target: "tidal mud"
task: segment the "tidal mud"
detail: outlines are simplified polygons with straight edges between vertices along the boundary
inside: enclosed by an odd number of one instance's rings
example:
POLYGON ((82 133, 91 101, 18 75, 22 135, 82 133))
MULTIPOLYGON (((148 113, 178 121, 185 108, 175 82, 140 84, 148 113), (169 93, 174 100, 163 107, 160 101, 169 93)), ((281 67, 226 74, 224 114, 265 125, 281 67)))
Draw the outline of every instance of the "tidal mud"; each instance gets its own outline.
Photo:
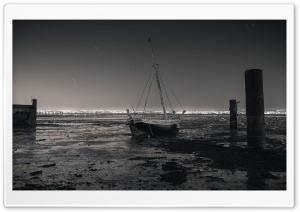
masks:
POLYGON ((229 133, 229 118, 225 115, 200 115, 186 116, 182 122, 179 134, 175 137, 140 138, 131 136, 129 128, 125 125, 126 121, 126 115, 117 115, 106 117, 93 115, 85 116, 46 115, 38 117, 36 128, 14 128, 13 137, 13 190, 20 190, 286 190, 286 115, 266 116, 267 149, 262 151, 257 151, 247 148, 246 139, 246 125, 244 116, 240 116, 238 120, 238 130, 236 134, 229 133))

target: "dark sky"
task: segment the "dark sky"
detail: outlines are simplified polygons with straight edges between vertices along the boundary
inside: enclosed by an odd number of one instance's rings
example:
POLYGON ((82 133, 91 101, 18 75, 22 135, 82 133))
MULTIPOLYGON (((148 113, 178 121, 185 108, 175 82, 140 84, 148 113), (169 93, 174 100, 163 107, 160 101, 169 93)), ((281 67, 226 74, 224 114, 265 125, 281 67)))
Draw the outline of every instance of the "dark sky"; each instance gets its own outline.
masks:
MULTIPOLYGON (((265 108, 286 109, 286 21, 254 21, 250 20, 240 21, 201 21, 189 20, 179 21, 175 20, 169 21, 124 21, 50 21, 14 20, 13 25, 13 104, 30 104, 31 97, 38 99, 38 109, 77 109, 126 109, 137 104, 152 68, 151 50, 147 38, 151 36, 160 69, 185 109, 190 110, 228 110, 229 99, 236 99, 241 101, 239 108, 243 109, 245 105, 244 71, 253 68, 263 69, 265 104, 265 108)), ((153 93, 153 103, 149 106, 154 108, 158 101, 153 93)), ((172 93, 168 96, 173 100, 172 93)), ((177 106, 176 101, 171 101, 177 106)))

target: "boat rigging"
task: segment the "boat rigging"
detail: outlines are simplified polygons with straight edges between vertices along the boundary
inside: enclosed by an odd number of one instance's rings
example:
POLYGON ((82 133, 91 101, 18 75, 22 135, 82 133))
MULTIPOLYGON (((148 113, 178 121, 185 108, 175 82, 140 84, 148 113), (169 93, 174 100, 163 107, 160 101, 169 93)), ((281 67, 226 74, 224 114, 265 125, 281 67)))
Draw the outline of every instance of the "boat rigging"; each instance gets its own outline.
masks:
MULTIPOLYGON (((183 110, 181 115, 176 114, 174 110, 168 95, 161 76, 162 76, 158 68, 158 63, 157 63, 153 48, 152 39, 148 37, 148 41, 150 44, 153 61, 152 67, 153 71, 149 76, 146 84, 143 90, 142 95, 135 110, 133 109, 133 114, 130 113, 129 108, 127 111, 129 118, 129 122, 127 123, 129 126, 133 135, 147 135, 154 136, 158 135, 177 134, 179 130, 180 126, 180 121, 182 117, 186 111, 182 108, 183 110), (149 95, 152 85, 153 77, 155 76, 158 90, 160 98, 160 103, 162 107, 163 111, 163 120, 156 118, 149 119, 143 118, 138 118, 137 114, 138 108, 140 104, 142 98, 149 83, 149 87, 145 103, 144 110, 144 114, 147 104, 149 95), (164 90, 165 95, 172 110, 173 119, 168 119, 171 117, 168 117, 165 105, 163 92, 164 90), (154 76, 153 75, 154 72, 154 76)), ((182 107, 178 99, 174 93, 170 86, 169 86, 173 94, 181 107, 182 107)))

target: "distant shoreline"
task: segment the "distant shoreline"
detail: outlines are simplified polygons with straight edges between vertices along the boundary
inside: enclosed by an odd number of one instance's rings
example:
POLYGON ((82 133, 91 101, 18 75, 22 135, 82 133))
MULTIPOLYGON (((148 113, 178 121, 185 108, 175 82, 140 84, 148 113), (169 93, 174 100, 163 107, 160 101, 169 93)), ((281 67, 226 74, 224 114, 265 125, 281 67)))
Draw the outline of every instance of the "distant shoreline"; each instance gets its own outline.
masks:
MULTIPOLYGON (((49 116, 90 116, 127 116, 127 113, 62 113, 56 112, 58 113, 38 113, 37 115, 38 117, 49 116)), ((228 113, 211 113, 207 114, 201 113, 196 113, 194 114, 185 114, 184 116, 190 117, 197 116, 227 116, 230 114, 228 113)), ((264 114, 267 116, 286 116, 287 114, 280 113, 282 114, 276 113, 268 113, 268 112, 264 114)), ((146 116, 158 116, 162 114, 154 113, 147 113, 146 116)), ((244 116, 247 114, 243 113, 238 113, 238 115, 244 116)), ((135 115, 144 115, 139 113, 135 115)), ((173 114, 169 114, 167 115, 171 115, 173 114)))

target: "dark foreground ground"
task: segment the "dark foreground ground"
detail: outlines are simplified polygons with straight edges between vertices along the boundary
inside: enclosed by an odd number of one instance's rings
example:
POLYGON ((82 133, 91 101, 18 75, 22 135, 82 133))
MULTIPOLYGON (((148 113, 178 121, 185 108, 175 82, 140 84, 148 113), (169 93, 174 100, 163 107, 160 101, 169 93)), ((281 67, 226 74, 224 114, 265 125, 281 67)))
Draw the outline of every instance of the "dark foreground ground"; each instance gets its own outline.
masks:
POLYGON ((36 128, 14 128, 13 139, 13 190, 19 190, 286 190, 286 116, 266 116, 267 149, 262 151, 255 151, 246 147, 245 117, 239 117, 239 129, 237 134, 230 134, 228 127, 228 117, 220 115, 202 115, 200 116, 187 116, 182 124, 182 128, 176 138, 136 138, 131 136, 124 116, 103 117, 95 116, 48 116, 38 117, 38 124, 36 128))

